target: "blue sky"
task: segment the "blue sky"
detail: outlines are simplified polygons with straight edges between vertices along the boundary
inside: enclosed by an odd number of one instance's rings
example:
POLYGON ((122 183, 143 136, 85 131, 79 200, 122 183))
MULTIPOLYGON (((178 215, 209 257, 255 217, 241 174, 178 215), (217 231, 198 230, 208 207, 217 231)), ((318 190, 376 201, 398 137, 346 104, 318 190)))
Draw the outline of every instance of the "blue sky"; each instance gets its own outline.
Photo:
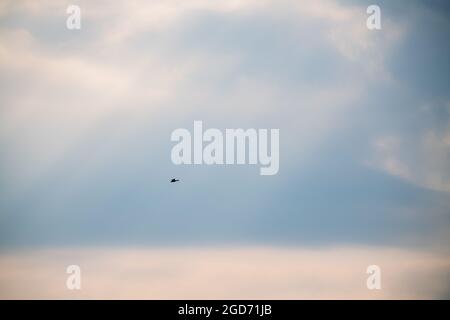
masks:
POLYGON ((450 243, 450 84, 449 80, 450 32, 449 5, 444 1, 378 1, 382 14, 382 31, 366 30, 367 1, 265 1, 229 2, 187 1, 179 2, 75 1, 82 9, 82 30, 70 31, 65 28, 66 2, 4 1, 0 7, 0 245, 5 248, 17 246, 90 245, 279 244, 293 246, 328 245, 386 245, 446 249, 450 243), (276 176, 260 176, 256 166, 174 166, 170 159, 170 133, 177 128, 192 128, 194 120, 202 120, 206 128, 280 128, 280 170, 276 176), (182 183, 168 184, 171 177, 181 177, 182 183))

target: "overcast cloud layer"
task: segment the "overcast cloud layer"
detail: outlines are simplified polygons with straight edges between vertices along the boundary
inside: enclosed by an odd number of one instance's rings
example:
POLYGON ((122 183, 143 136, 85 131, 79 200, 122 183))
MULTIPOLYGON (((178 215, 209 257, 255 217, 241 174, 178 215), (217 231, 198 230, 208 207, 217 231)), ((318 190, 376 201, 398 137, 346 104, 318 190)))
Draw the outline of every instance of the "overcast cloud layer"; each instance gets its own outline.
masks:
POLYGON ((369 31, 366 27, 366 1, 218 1, 184 1, 74 1, 82 8, 82 29, 70 32, 65 26, 67 1, 1 1, 0 12, 0 246, 131 244, 224 244, 359 245, 369 244, 448 249, 450 218, 450 67, 450 10, 445 1, 378 1, 382 9, 382 31, 369 31), (280 128, 280 170, 277 176, 260 176, 256 166, 174 166, 170 159, 170 133, 180 126, 192 130, 193 120, 203 120, 205 128, 280 128), (171 177, 181 177, 181 184, 167 184, 171 177))

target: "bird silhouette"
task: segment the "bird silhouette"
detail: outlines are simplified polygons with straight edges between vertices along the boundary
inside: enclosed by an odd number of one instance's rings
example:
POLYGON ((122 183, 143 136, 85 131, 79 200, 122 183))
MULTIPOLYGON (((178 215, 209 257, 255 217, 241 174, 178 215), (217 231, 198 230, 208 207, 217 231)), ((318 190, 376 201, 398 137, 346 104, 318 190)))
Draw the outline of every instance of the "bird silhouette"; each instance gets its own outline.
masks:
POLYGON ((174 178, 170 180, 170 183, 172 183, 180 181, 181 180, 177 179, 174 178))

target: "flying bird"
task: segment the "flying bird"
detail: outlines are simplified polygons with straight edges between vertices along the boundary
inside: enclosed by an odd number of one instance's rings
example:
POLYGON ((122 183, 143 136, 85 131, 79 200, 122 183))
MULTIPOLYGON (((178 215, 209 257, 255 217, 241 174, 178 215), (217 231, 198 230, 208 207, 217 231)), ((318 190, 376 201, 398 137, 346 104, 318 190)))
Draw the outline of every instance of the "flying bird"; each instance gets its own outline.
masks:
POLYGON ((172 183, 180 181, 181 180, 177 179, 174 178, 170 180, 170 183, 172 183))

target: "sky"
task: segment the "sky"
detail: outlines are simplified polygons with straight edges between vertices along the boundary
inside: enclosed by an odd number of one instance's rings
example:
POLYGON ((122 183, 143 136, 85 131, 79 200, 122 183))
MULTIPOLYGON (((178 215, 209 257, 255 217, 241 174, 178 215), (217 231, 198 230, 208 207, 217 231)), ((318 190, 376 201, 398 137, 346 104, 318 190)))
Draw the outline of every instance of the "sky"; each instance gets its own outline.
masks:
MULTIPOLYGON (((196 0, 180 1, 4 1, 0 2, 0 268, 4 281, 8 281, 8 258, 16 254, 27 275, 29 257, 41 250, 69 250, 120 250, 114 254, 124 254, 123 248, 166 249, 173 253, 186 247, 201 251, 224 247, 245 250, 296 250, 307 257, 314 250, 332 260, 334 250, 342 250, 351 257, 361 257, 362 252, 388 250, 382 261, 389 260, 391 250, 398 250, 408 257, 433 252, 438 258, 428 259, 431 270, 439 269, 440 289, 425 297, 449 296, 450 199, 450 5, 445 1, 376 1, 381 9, 382 30, 368 30, 366 7, 375 1, 292 1, 247 0, 217 1, 196 0), (280 130, 280 165, 278 175, 259 176, 259 166, 246 165, 222 166, 193 165, 175 166, 171 160, 171 132, 180 127, 192 131, 194 120, 202 120, 204 128, 276 128, 280 130), (73 3, 81 7, 81 30, 66 29, 67 7, 73 3), (180 183, 168 184, 173 176, 181 179, 180 183), (430 263, 443 260, 446 267, 430 263)), ((335 297, 341 290, 324 291, 324 297, 335 297)), ((1 297, 9 297, 12 290, 0 290, 1 297)), ((402 290, 388 293, 388 297, 402 296, 402 290)), ((211 265, 221 265, 218 253, 211 265)), ((418 294, 425 287, 416 283, 418 294)), ((10 289, 21 287, 8 282, 10 289)))

